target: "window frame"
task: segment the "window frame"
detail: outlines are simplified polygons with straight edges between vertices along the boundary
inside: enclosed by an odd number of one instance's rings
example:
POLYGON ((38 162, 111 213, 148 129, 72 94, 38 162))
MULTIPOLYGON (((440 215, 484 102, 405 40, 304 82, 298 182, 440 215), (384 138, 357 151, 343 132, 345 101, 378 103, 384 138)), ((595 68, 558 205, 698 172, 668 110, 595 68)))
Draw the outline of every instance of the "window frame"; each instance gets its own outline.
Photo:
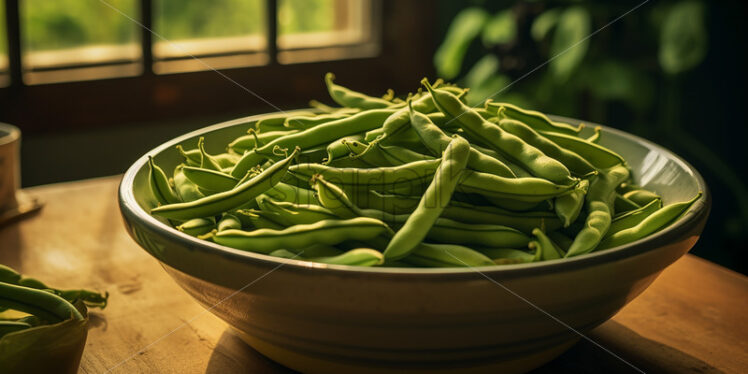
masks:
MULTIPOLYGON (((221 69, 219 74, 211 70, 155 74, 151 32, 142 32, 142 73, 136 76, 30 85, 24 84, 21 57, 18 0, 6 0, 6 22, 8 41, 9 86, 0 88, 0 121, 13 123, 30 133, 99 128, 150 121, 170 120, 193 117, 232 117, 247 114, 276 111, 265 100, 282 109, 305 107, 310 98, 324 99, 327 93, 321 79, 327 71, 334 71, 343 83, 368 92, 383 92, 389 87, 399 92, 412 89, 422 76, 433 74, 431 59, 437 42, 432 22, 435 12, 432 7, 426 8, 418 0, 389 0, 379 2, 374 8, 378 13, 377 53, 372 58, 371 53, 335 59, 334 48, 346 48, 351 46, 327 47, 315 49, 279 50, 277 44, 277 0, 267 0, 268 60, 266 65, 221 69), (332 50, 332 58, 306 62, 303 57, 291 63, 279 63, 279 53, 320 53, 332 50), (244 86, 263 98, 257 98, 237 85, 244 86)), ((138 20, 148 27, 153 24, 152 13, 144 10, 138 20)), ((152 0, 140 0, 140 10, 152 9, 152 0)))

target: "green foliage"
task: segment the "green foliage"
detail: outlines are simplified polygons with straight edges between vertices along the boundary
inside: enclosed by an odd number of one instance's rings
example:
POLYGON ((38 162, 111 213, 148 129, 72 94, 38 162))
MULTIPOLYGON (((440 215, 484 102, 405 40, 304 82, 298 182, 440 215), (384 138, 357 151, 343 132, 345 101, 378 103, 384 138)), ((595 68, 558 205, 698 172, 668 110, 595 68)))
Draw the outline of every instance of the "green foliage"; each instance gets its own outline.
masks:
POLYGON ((671 74, 677 74, 692 69, 704 59, 707 49, 707 32, 704 23, 704 6, 698 1, 687 1, 673 5, 666 15, 660 35, 659 62, 665 72, 671 74))
POLYGON ((509 10, 502 11, 493 16, 486 24, 482 34, 482 39, 484 46, 491 47, 496 45, 508 43, 516 39, 517 27, 513 13, 510 8, 509 10))
POLYGON ((459 13, 455 18, 452 23, 445 39, 434 55, 434 61, 439 75, 446 79, 454 79, 460 72, 465 55, 470 44, 481 32, 488 16, 486 12, 479 8, 468 8, 459 13))
POLYGON ((565 83, 574 71, 580 65, 586 54, 589 46, 590 22, 591 24, 590 16, 587 10, 580 6, 573 6, 564 10, 559 17, 551 46, 551 60, 549 66, 551 71, 559 83, 565 83))

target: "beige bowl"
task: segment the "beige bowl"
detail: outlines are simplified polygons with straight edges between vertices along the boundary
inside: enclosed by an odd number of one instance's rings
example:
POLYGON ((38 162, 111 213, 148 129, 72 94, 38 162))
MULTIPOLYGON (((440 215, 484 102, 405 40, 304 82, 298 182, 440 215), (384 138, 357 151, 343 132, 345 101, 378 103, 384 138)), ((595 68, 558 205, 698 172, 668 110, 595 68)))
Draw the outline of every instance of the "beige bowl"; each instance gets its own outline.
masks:
MULTIPOLYGON (((617 130, 604 127, 601 143, 626 157, 639 183, 659 193, 666 204, 689 199, 700 190, 705 194, 679 222, 649 237, 627 245, 569 259, 536 263, 467 269, 365 268, 326 265, 278 258, 228 248, 183 234, 148 214, 149 202, 147 155, 136 161, 124 176, 119 193, 121 211, 129 231, 138 244, 160 261, 167 272, 198 302, 231 325, 245 341, 261 353, 292 369, 311 373, 438 372, 442 371, 522 373, 550 361, 576 342, 586 332, 610 318, 645 289, 663 269, 687 252, 696 242, 706 220, 711 199, 703 179, 689 164, 659 145, 617 130)), ((197 138, 205 135, 207 144, 217 146, 245 133, 251 117, 208 127, 169 141, 148 153, 168 169, 181 162, 174 146, 178 144, 194 147, 197 138)), ((223 151, 217 147, 210 152, 223 151)))

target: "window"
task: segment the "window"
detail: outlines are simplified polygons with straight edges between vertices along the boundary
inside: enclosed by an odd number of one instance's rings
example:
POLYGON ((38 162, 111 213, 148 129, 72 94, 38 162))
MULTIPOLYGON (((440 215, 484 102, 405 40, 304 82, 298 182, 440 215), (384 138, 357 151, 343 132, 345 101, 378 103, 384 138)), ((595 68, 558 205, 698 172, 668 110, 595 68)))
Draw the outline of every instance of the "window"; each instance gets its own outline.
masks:
MULTIPOLYGON (((22 62, 24 82, 30 84, 136 75, 142 72, 138 25, 109 8, 91 1, 71 0, 22 0, 20 4, 20 24, 22 43, 22 62)), ((112 6, 127 14, 134 14, 136 7, 136 0, 108 0, 112 6)))
MULTIPOLYGON (((16 0, 18 5, 23 83, 27 85, 142 75, 152 70, 155 74, 164 74, 267 65, 274 60, 284 64, 373 56, 379 52, 377 35, 373 27, 377 22, 376 0, 213 0, 209 2, 172 0, 16 0), (138 22, 152 30, 152 34, 141 28, 138 22), (269 17, 278 17, 274 22, 269 22, 269 17)), ((0 60, 0 70, 8 65, 0 60)), ((3 53, 7 37, 3 39, 3 53)))
POLYGON ((28 133, 139 124, 148 122, 189 118, 226 118, 305 106, 310 98, 325 98, 326 91, 321 79, 327 71, 335 71, 341 82, 371 92, 412 89, 412 83, 431 71, 431 56, 439 38, 433 31, 434 7, 425 7, 416 0, 222 0, 200 1, 166 0, 0 0, 6 23, 0 32, 0 121, 16 124, 28 133), (153 31, 147 33, 137 22, 153 31))

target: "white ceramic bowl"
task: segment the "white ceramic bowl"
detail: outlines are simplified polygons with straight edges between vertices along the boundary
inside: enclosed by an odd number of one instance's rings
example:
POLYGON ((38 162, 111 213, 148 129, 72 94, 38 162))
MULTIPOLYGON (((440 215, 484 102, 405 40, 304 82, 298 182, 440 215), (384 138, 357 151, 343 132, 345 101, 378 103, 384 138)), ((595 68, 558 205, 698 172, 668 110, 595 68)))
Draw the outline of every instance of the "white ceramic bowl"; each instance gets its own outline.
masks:
POLYGON ((253 116, 204 128, 169 141, 140 158, 127 170, 119 189, 120 208, 128 230, 139 245, 160 261, 165 270, 198 302, 231 325, 246 342, 266 356, 292 369, 310 373, 437 372, 449 371, 507 373, 524 372, 548 362, 575 343, 581 334, 604 322, 643 291, 662 270, 688 251, 696 243, 707 217, 711 199, 703 178, 687 162, 660 146, 627 133, 603 127, 601 143, 626 157, 638 183, 662 195, 665 204, 689 199, 702 190, 704 194, 678 222, 652 236, 626 245, 564 260, 471 269, 371 268, 336 266, 285 259, 232 249, 185 235, 149 214, 147 155, 152 155, 167 171, 181 161, 173 146, 180 144, 193 148, 199 136, 205 136, 209 152, 223 152, 219 145, 245 133, 253 116))

